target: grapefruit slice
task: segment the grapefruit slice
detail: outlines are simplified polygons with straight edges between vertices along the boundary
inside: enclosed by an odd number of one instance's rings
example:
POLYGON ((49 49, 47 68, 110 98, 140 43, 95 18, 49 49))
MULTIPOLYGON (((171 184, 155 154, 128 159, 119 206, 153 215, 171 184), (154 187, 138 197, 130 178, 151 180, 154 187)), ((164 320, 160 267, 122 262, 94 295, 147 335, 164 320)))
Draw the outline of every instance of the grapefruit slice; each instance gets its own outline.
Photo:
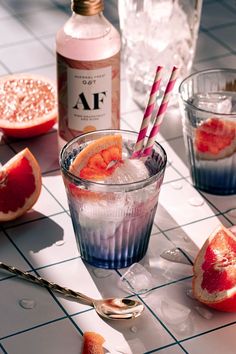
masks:
POLYGON ((95 332, 85 332, 83 336, 84 341, 83 344, 82 354, 104 354, 104 350, 102 346, 105 341, 105 339, 99 334, 95 332))
POLYGON ((0 77, 0 128, 7 136, 19 138, 27 138, 42 134, 52 128, 57 118, 57 114, 56 91, 53 83, 48 79, 37 75, 19 74, 15 75, 6 76, 0 77))
POLYGON ((222 225, 220 225, 208 238, 201 249, 194 263, 193 272, 193 293, 197 300, 211 307, 221 311, 232 312, 236 312, 236 235, 222 225))
POLYGON ((119 133, 119 135, 108 135, 100 138, 90 143, 78 154, 73 162, 70 167, 70 172, 78 177, 89 180, 102 180, 108 176, 112 174, 118 163, 122 161, 122 137, 119 133), (113 160, 115 162, 111 167, 110 164, 113 160))
POLYGON ((22 215, 34 205, 40 194, 42 182, 41 179, 41 172, 38 163, 32 153, 26 148, 17 154, 4 165, 0 171, 0 222, 13 220, 22 215))
POLYGON ((195 136, 195 145, 197 153, 201 159, 220 159, 232 155, 236 148, 236 123, 220 119, 214 118, 210 118, 204 122, 196 129, 195 136))

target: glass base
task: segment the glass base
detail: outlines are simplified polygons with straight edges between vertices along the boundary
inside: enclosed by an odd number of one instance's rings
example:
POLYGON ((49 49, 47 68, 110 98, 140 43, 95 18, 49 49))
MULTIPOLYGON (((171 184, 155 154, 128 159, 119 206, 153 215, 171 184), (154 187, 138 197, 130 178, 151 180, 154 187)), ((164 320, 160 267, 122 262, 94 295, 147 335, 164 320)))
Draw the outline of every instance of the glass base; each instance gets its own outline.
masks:
POLYGON ((97 268, 110 269, 117 269, 126 268, 137 262, 141 261, 145 255, 147 250, 143 254, 135 257, 118 260, 114 260, 114 261, 109 260, 105 261, 106 260, 97 259, 96 257, 84 258, 81 255, 82 260, 92 266, 97 268))

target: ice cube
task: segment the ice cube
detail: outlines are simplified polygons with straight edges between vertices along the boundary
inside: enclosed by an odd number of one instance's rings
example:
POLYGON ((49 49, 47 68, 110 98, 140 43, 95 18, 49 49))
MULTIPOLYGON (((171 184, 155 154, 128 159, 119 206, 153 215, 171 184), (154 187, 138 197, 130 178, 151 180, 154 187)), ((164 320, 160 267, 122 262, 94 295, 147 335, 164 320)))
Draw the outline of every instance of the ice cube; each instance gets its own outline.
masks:
POLYGON ((119 280, 119 286, 124 290, 129 293, 134 294, 143 294, 149 291, 153 286, 153 281, 152 276, 148 270, 140 264, 139 263, 135 263, 130 267, 128 269, 119 280))
POLYGON ((117 167, 114 172, 110 177, 106 179, 105 183, 112 184, 120 184, 131 183, 143 180, 148 178, 149 174, 147 169, 145 165, 142 160, 136 159, 127 159, 117 167))
POLYGON ((164 299, 164 297, 161 301, 160 309, 161 311, 161 316, 163 320, 164 321, 168 324, 174 325, 178 325, 182 323, 187 321, 191 312, 191 310, 187 307, 181 304, 169 299, 164 299))
POLYGON ((192 102, 193 105, 201 109, 212 112, 216 113, 220 113, 227 114, 231 113, 232 105, 232 98, 223 94, 224 93, 209 93, 207 94, 199 94, 195 96, 192 102))
POLYGON ((88 229, 93 229, 98 230, 103 236, 103 238, 108 238, 115 234, 116 230, 119 226, 123 219, 123 215, 122 210, 123 212, 125 206, 124 199, 121 198, 120 200, 116 200, 112 202, 101 201, 93 202, 89 201, 83 204, 83 208, 81 208, 78 214, 79 222, 80 225, 88 229), (106 220, 106 222, 103 221, 106 220))

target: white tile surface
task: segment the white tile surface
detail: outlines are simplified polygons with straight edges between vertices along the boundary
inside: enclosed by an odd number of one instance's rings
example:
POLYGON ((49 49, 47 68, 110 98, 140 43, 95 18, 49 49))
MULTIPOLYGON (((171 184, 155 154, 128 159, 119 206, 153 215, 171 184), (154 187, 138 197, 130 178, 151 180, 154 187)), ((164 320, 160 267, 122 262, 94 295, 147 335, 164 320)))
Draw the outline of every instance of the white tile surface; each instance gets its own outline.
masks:
POLYGON ((13 241, 34 267, 36 268, 48 265, 76 257, 79 255, 74 234, 70 217, 65 213, 48 218, 46 218, 29 223, 7 230, 7 232, 13 241), (63 246, 58 246, 56 242, 64 241, 63 246))
MULTIPOLYGON (((191 290, 192 274, 192 265, 179 264, 165 260, 160 255, 163 251, 177 246, 193 259, 208 236, 220 222, 229 227, 236 223, 236 211, 235 196, 220 197, 200 192, 192 187, 182 135, 181 117, 178 109, 169 108, 156 141, 161 143, 167 152, 168 162, 148 251, 141 263, 152 274, 152 291, 141 296, 146 308, 143 315, 134 321, 116 322, 103 321, 91 307, 57 294, 52 294, 43 288, 0 272, 0 313, 2 320, 0 330, 0 354, 49 354, 80 353, 84 330, 93 330, 103 335, 113 351, 118 350, 126 354, 160 353, 167 354, 203 354, 211 352, 215 354, 235 354, 234 336, 236 315, 209 310, 212 317, 207 320, 197 312, 196 307, 201 305, 186 295, 186 290, 191 290), (176 323, 176 310, 188 308, 191 312, 185 323, 176 323), (18 301, 23 298, 36 299, 36 306, 32 310, 20 308, 18 301), (190 205, 191 197, 204 202, 198 206, 190 205), (162 316, 167 304, 170 310, 170 319, 162 316)), ((37 269, 38 273, 47 279, 94 297, 129 296, 120 286, 120 277, 126 270, 100 270, 87 265, 80 258, 68 209, 67 201, 58 163, 57 124, 51 131, 39 137, 25 140, 3 138, 0 143, 0 162, 4 163, 17 152, 28 146, 39 162, 43 176, 43 187, 38 201, 30 212, 13 222, 1 224, 0 239, 0 260, 18 267, 23 270, 37 269)), ((56 80, 55 45, 55 33, 70 15, 70 0, 0 0, 0 32, 4 34, 0 39, 0 75, 17 72, 33 72, 56 80)), ((235 67, 235 24, 236 8, 233 1, 204 0, 203 13, 193 71, 212 67, 235 67)), ((143 112, 133 100, 127 82, 124 64, 121 65, 121 128, 138 131, 143 117, 143 112)), ((107 16, 118 26, 117 1, 113 0, 105 3, 107 16)))
POLYGON ((133 321, 118 322, 114 322, 110 325, 101 319, 94 313, 90 313, 86 312, 77 316, 73 317, 74 320, 84 332, 89 330, 96 331, 99 327, 99 333, 103 335, 108 345, 114 350, 119 350, 127 354, 141 354, 157 347, 161 347, 174 342, 174 340, 147 310, 143 314, 143 316, 133 321))
POLYGON ((230 227, 230 223, 222 216, 221 215, 217 216, 213 216, 190 224, 185 226, 178 227, 175 229, 165 232, 166 236, 172 241, 173 241, 175 245, 188 252, 191 256, 195 258, 199 250, 205 242, 207 238, 221 223, 227 227, 230 227))
POLYGON ((233 51, 235 50, 235 39, 234 35, 236 28, 235 22, 236 18, 236 14, 234 17, 234 24, 217 29, 214 30, 214 35, 218 40, 222 42, 226 45, 233 51))
POLYGON ((57 140, 57 135, 54 129, 53 132, 33 138, 27 140, 15 142, 10 145, 18 152, 27 147, 28 147, 38 161, 41 168, 42 173, 46 172, 50 172, 59 169, 59 152, 57 140))
POLYGON ((53 195, 62 206, 67 210, 69 209, 68 204, 67 198, 65 190, 63 181, 61 175, 60 171, 58 169, 58 171, 44 175, 43 178, 43 184, 53 195))
POLYGON ((232 339, 235 334, 236 325, 235 324, 222 328, 213 332, 208 333, 203 336, 197 337, 182 343, 183 347, 191 354, 199 354, 198 348, 203 348, 207 352, 211 352, 215 354, 221 354, 222 352, 226 354, 234 354, 234 349, 232 345, 232 339))
MULTIPOLYGON (((80 292, 97 299, 116 296, 121 297, 128 295, 118 288, 118 283, 119 275, 113 270, 108 271, 106 270, 97 272, 90 267, 90 272, 87 271, 86 266, 80 258, 77 259, 71 260, 65 263, 61 263, 53 266, 44 268, 39 270, 40 275, 48 280, 59 284, 80 292), (96 273, 101 276, 97 278, 96 273)), ((59 301, 70 315, 89 309, 94 312, 89 306, 78 301, 69 299, 55 293, 59 301)))
POLYGON ((20 18, 25 25, 31 32, 39 37, 47 35, 55 35, 56 31, 60 29, 68 19, 68 15, 61 11, 59 11, 55 8, 51 8, 53 9, 46 9, 42 11, 36 11, 27 16, 27 14, 21 15, 20 14, 20 18), (53 22, 52 20, 53 17, 53 22))
MULTIPOLYGON (((236 13, 235 13, 223 5, 222 2, 210 2, 205 4, 205 0, 203 3, 203 8, 201 22, 202 27, 209 29, 216 26, 226 25, 226 24, 235 22, 236 18, 236 13)), ((233 3, 231 0, 231 4, 233 3)))
POLYGON ((22 72, 27 71, 36 67, 42 67, 48 65, 54 64, 54 57, 41 43, 36 41, 31 42, 23 43, 8 47, 0 48, 0 56, 1 60, 11 72, 22 72), (15 59, 17 54, 17 61, 15 59))
MULTIPOLYGON (((32 270, 28 264, 24 259, 19 253, 18 251, 6 236, 3 232, 0 232, 1 241, 0 256, 0 261, 6 264, 13 265, 19 268, 24 271, 32 270)), ((11 274, 0 269, 0 279, 2 279, 11 276, 11 274)))
POLYGON ((17 279, 15 277, 0 282, 1 298, 2 314, 4 317, 4 324, 0 328, 0 334, 1 338, 8 336, 20 331, 26 330, 41 324, 60 318, 65 317, 65 314, 54 300, 47 290, 34 286, 28 282, 17 279), (25 309, 20 306, 18 302, 22 299, 27 299, 35 301, 35 307, 31 309, 25 309), (17 322, 12 320, 17 317, 17 322))
POLYGON ((199 37, 197 42, 196 53, 195 62, 197 62, 200 60, 205 60, 209 58, 213 58, 221 55, 228 54, 228 53, 227 49, 223 47, 215 40, 210 37, 210 36, 203 32, 199 32, 199 37))
POLYGON ((63 319, 34 329, 30 331, 25 332, 11 338, 3 340, 3 344, 8 353, 15 354, 19 354, 19 347, 22 353, 47 354, 50 350, 50 354, 54 354, 70 352, 72 354, 78 354, 80 349, 82 346, 82 338, 81 336, 71 322, 67 319, 63 319))
POLYGON ((225 56, 218 57, 211 60, 205 60, 201 62, 196 63, 195 66, 196 70, 203 70, 213 68, 224 68, 222 67, 229 68, 236 68, 235 57, 235 55, 223 55, 225 56))
POLYGON ((0 64, 0 76, 7 75, 9 73, 4 66, 0 64))
POLYGON ((153 291, 149 296, 145 298, 145 301, 152 310, 158 317, 175 336, 179 341, 211 330, 216 329, 229 323, 234 323, 236 319, 236 314, 232 313, 230 314, 218 312, 214 310, 206 309, 212 314, 211 318, 207 319, 201 316, 196 310, 196 306, 202 306, 197 301, 192 299, 186 295, 186 290, 191 288, 191 279, 187 279, 158 289, 153 291), (184 312, 185 316, 179 316, 177 321, 171 314, 178 310, 184 312), (191 310, 187 317, 186 311, 191 310), (165 305, 169 303, 169 308, 165 305), (182 305, 184 308, 182 311, 182 305))
POLYGON ((1 35, 0 40, 0 48, 5 45, 10 45, 19 42, 23 42, 28 40, 32 40, 34 38, 27 29, 18 22, 17 19, 9 17, 10 18, 6 17, 6 18, 1 19, 0 26, 0 33, 4 33, 4 37, 3 35, 1 35))
POLYGON ((161 230, 165 230, 189 223, 215 215, 214 214, 214 208, 209 207, 207 204, 199 194, 188 182, 184 181, 183 184, 183 189, 175 189, 169 184, 162 185, 162 189, 160 194, 159 203, 155 219, 156 223, 161 230), (191 205, 192 198, 202 201, 202 205, 195 206, 191 205))

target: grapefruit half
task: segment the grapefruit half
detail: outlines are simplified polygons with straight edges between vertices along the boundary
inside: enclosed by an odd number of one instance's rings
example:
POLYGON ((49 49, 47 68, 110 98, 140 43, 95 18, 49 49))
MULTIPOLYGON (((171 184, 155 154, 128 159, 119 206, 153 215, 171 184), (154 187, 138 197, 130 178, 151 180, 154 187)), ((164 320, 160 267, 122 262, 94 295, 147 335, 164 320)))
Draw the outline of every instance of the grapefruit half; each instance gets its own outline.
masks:
POLYGON ((236 235, 222 225, 220 225, 208 238, 199 252, 193 267, 193 293, 196 299, 205 304, 220 311, 232 312, 236 312, 236 235))
POLYGON ((78 154, 73 162, 70 167, 70 172, 79 177, 84 179, 97 181, 102 180, 106 177, 111 175, 116 167, 118 163, 122 161, 122 137, 119 133, 119 135, 108 135, 100 138, 90 143, 78 154), (111 167, 110 164, 113 160, 114 163, 111 167))
POLYGON ((200 158, 205 159, 220 159, 232 155, 236 148, 236 123, 234 122, 216 118, 209 118, 204 122, 196 129, 195 136, 195 147, 198 154, 200 158))
POLYGON ((104 354, 104 350, 102 346, 105 341, 105 339, 99 334, 95 332, 85 332, 83 336, 83 345, 82 354, 104 354))
POLYGON ((54 84, 49 79, 37 75, 21 74, 15 74, 8 76, 4 76, 0 78, 0 128, 7 136, 19 138, 26 138, 40 135, 51 129, 57 119, 57 113, 56 92, 54 84))
POLYGON ((6 163, 0 170, 0 222, 13 220, 22 215, 34 205, 40 194, 42 184, 40 167, 37 161, 28 148, 26 148, 17 154, 6 163))

